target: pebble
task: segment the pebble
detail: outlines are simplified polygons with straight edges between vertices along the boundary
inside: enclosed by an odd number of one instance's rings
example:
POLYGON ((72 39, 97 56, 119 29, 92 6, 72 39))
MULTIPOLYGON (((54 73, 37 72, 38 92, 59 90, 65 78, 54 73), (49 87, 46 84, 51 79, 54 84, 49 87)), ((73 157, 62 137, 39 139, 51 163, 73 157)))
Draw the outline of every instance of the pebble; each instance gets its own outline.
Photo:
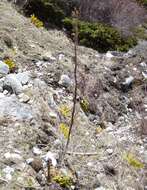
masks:
POLYGON ((147 80, 147 72, 142 72, 142 74, 145 80, 146 78, 147 80))
POLYGON ((130 77, 126 78, 124 83, 122 84, 126 85, 130 85, 134 80, 134 77, 132 76, 128 76, 130 77))
POLYGON ((39 67, 41 67, 44 62, 43 61, 39 61, 35 63, 37 64, 36 65, 39 67))
POLYGON ((109 126, 111 127, 107 127, 105 130, 105 131, 110 132, 114 131, 113 127, 109 126))
POLYGON ((110 59, 114 57, 110 51, 108 51, 105 56, 106 56, 106 58, 110 59))
POLYGON ((8 95, 6 94, 10 93, 6 90, 4 90, 3 93, 4 95, 8 95))
POLYGON ((58 57, 59 61, 60 61, 66 56, 62 53, 58 55, 58 57))
POLYGON ((49 116, 53 119, 56 119, 57 118, 57 114, 54 112, 49 112, 49 116))
POLYGON ((21 98, 18 100, 22 103, 27 103, 30 99, 30 97, 23 93, 22 93, 17 97, 21 98))
POLYGON ((113 149, 109 148, 105 151, 110 155, 113 153, 113 149))
POLYGON ((39 148, 35 147, 33 147, 33 152, 35 155, 39 155, 43 153, 42 152, 39 148))
POLYGON ((142 67, 146 67, 147 65, 145 62, 141 62, 140 64, 142 67))
POLYGON ((49 61, 53 62, 56 61, 56 58, 52 56, 51 52, 46 52, 43 56, 43 60, 45 61, 49 61))
POLYGON ((89 162, 88 161, 87 166, 92 167, 95 165, 91 162, 89 162))
POLYGON ((34 158, 28 158, 26 161, 27 164, 31 164, 33 162, 34 158))
POLYGON ((70 87, 72 84, 72 82, 69 76, 64 74, 65 75, 61 75, 60 79, 59 84, 65 87, 70 87))
POLYGON ((95 188, 95 190, 107 190, 103 187, 97 187, 99 188, 95 188))

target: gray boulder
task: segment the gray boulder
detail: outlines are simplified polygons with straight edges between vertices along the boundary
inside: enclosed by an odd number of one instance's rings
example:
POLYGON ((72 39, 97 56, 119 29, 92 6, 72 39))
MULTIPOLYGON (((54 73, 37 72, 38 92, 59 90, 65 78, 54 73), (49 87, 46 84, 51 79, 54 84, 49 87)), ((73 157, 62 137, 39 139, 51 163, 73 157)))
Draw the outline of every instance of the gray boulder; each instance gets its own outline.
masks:
POLYGON ((18 94, 22 93, 23 88, 21 83, 18 79, 16 74, 10 74, 5 77, 3 89, 6 90, 8 90, 10 92, 11 90, 11 94, 13 91, 13 93, 18 94))
POLYGON ((7 64, 6 64, 2 61, 0 61, 0 76, 3 76, 9 73, 9 68, 7 64))
POLYGON ((17 98, 17 97, 13 95, 8 97, 6 96, 4 96, 0 98, 0 115, 2 118, 5 117, 9 118, 13 120, 31 120, 33 117, 33 113, 31 107, 29 105, 20 103, 17 98))

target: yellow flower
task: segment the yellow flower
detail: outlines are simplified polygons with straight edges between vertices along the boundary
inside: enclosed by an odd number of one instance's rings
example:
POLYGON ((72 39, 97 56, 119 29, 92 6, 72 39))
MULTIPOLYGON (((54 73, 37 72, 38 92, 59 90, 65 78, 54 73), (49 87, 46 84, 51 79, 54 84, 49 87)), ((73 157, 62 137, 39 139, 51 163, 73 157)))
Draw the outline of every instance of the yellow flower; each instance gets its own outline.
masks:
POLYGON ((63 134, 66 139, 68 138, 69 130, 69 128, 67 124, 63 123, 62 123, 59 125, 59 129, 62 134, 63 134))
POLYGON ((43 22, 41 21, 33 14, 31 17, 31 22, 38 28, 44 27, 43 26, 43 22))
POLYGON ((66 117, 70 117, 71 115, 71 109, 66 105, 61 105, 61 108, 60 106, 59 110, 62 115, 62 116, 66 117))
POLYGON ((8 65, 10 70, 13 70, 16 66, 15 62, 11 59, 9 58, 5 59, 4 62, 8 65))
POLYGON ((58 175, 54 177, 53 180, 54 181, 60 185, 62 187, 66 187, 66 188, 70 187, 73 183, 72 179, 71 178, 71 177, 60 175, 58 175))

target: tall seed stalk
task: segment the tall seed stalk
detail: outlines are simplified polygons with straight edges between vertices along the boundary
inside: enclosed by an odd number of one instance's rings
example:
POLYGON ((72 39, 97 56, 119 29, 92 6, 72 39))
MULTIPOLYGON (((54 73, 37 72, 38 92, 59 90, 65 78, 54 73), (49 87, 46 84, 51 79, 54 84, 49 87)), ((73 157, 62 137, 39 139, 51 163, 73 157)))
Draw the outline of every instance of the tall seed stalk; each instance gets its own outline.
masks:
POLYGON ((72 111, 70 124, 69 129, 69 131, 66 144, 65 146, 64 155, 65 155, 68 149, 69 144, 73 126, 74 124, 75 113, 76 109, 77 96, 78 84, 77 76, 78 62, 78 56, 77 52, 78 46, 78 25, 79 11, 75 8, 72 14, 73 18, 73 22, 74 36, 74 81, 75 83, 73 97, 73 106, 72 111))

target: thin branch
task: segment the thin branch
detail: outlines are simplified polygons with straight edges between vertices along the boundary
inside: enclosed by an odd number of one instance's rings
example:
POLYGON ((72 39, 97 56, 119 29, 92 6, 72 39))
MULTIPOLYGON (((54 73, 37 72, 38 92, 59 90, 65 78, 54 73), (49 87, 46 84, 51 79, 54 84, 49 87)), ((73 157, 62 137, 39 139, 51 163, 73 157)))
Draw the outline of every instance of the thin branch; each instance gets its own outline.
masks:
POLYGON ((98 153, 96 152, 85 152, 87 153, 79 152, 67 152, 67 154, 74 155, 78 155, 87 156, 91 156, 98 155, 98 153))
POLYGON ((49 158, 47 165, 47 182, 50 183, 51 181, 51 170, 50 172, 51 168, 51 160, 49 158))
POLYGON ((74 28, 75 32, 74 47, 74 75, 75 85, 74 89, 73 102, 73 107, 72 112, 70 125, 69 130, 69 132, 66 145, 65 148, 64 154, 63 156, 65 155, 68 148, 68 147, 70 140, 71 135, 74 122, 75 112, 76 108, 77 94, 78 85, 77 76, 78 61, 77 57, 78 57, 77 53, 78 41, 78 20, 77 22, 78 14, 79 14, 77 10, 75 9, 74 13, 73 13, 76 18, 75 19, 74 28))

